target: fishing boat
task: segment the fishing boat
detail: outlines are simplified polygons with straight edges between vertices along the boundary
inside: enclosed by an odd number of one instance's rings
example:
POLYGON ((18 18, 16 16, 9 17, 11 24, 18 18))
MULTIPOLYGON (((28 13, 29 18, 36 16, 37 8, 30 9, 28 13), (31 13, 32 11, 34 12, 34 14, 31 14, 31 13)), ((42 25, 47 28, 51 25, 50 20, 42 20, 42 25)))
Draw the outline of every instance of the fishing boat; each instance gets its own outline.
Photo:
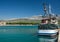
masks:
POLYGON ((41 23, 39 24, 38 29, 38 35, 42 35, 51 36, 56 36, 58 33, 58 29, 57 31, 58 27, 58 23, 57 16, 52 16, 51 11, 51 7, 49 5, 49 12, 50 12, 49 14, 46 8, 46 5, 44 3, 44 9, 46 16, 42 17, 41 23))

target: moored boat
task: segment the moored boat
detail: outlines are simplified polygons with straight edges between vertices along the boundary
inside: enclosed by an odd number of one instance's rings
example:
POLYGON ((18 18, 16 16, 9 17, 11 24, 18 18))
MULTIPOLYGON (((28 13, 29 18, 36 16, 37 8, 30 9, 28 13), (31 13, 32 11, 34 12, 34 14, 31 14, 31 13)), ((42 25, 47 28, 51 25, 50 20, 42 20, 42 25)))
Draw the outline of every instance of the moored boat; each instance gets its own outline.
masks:
POLYGON ((58 33, 58 29, 57 31, 58 27, 58 26, 54 24, 41 24, 43 25, 40 24, 39 28, 38 26, 38 35, 43 35, 52 36, 56 36, 58 33))
MULTIPOLYGON (((44 9, 46 16, 43 17, 41 21, 41 24, 39 24, 38 29, 38 35, 42 35, 53 36, 53 37, 57 35, 58 33, 58 29, 57 31, 58 27, 58 21, 56 16, 52 16, 52 14, 51 13, 47 13, 46 5, 44 3, 44 9)), ((48 8, 50 9, 50 7, 48 8)), ((51 11, 52 10, 50 10, 50 11, 51 11)))

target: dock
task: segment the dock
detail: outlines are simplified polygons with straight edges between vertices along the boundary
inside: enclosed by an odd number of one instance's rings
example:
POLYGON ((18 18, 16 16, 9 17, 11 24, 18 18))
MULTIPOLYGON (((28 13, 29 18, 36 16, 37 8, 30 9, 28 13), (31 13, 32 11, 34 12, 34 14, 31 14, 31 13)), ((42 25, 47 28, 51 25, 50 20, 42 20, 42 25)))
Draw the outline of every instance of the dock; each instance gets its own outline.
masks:
POLYGON ((60 42, 60 29, 58 29, 59 33, 58 31, 58 42, 60 42))

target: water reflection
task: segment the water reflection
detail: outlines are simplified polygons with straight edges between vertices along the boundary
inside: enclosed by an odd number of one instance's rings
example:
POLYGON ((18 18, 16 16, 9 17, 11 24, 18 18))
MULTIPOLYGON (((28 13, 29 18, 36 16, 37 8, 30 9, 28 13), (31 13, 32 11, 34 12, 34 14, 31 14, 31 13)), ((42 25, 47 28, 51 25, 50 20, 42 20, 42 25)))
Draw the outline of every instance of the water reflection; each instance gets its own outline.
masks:
POLYGON ((56 39, 58 38, 53 38, 45 36, 37 36, 36 33, 38 29, 37 30, 38 26, 4 26, 6 27, 2 26, 4 27, 0 27, 0 42, 6 42, 4 41, 9 42, 13 42, 11 41, 16 42, 56 42, 56 39))
POLYGON ((54 38, 46 36, 38 36, 39 42, 57 42, 57 37, 54 38))

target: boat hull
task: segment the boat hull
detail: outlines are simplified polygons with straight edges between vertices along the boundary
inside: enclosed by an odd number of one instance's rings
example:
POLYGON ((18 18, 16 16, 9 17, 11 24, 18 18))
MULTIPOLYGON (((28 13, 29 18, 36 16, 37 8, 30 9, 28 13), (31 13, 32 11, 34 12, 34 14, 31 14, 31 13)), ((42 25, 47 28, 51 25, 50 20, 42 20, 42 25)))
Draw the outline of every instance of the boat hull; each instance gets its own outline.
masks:
POLYGON ((57 35, 58 31, 56 30, 38 30, 38 35, 45 35, 52 36, 57 35))

